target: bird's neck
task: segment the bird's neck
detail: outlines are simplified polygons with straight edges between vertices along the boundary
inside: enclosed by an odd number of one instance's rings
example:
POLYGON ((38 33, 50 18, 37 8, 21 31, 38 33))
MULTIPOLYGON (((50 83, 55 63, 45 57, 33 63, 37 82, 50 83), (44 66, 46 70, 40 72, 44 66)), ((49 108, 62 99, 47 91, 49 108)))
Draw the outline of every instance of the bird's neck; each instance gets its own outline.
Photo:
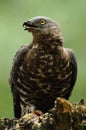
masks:
POLYGON ((53 45, 59 46, 63 46, 63 38, 61 34, 60 30, 59 30, 56 28, 50 29, 52 28, 48 29, 48 30, 49 31, 45 30, 41 33, 38 33, 34 35, 33 33, 33 44, 41 44, 50 46, 53 45))
POLYGON ((39 42, 38 40, 33 40, 32 44, 33 48, 39 48, 40 51, 40 48, 45 51, 47 52, 48 51, 53 52, 54 51, 58 51, 59 53, 59 50, 63 50, 63 46, 59 41, 58 39, 54 39, 50 40, 47 39, 47 41, 44 37, 43 41, 41 38, 39 42))

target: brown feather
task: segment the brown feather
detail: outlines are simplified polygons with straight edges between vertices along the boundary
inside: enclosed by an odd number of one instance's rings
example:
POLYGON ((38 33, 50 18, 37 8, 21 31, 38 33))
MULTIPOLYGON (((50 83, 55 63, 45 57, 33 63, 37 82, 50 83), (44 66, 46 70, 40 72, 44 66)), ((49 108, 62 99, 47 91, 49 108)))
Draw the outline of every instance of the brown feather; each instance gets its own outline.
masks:
POLYGON ((61 34, 59 26, 53 21, 51 19, 43 17, 36 17, 38 18, 34 18, 28 22, 23 23, 26 27, 28 31, 32 32, 33 36, 33 40, 31 44, 31 45, 23 47, 17 53, 14 59, 13 67, 12 68, 10 78, 10 82, 13 95, 14 103, 14 109, 15 117, 19 117, 27 112, 30 112, 38 109, 42 111, 42 112, 46 112, 53 107, 56 97, 63 97, 67 99, 70 97, 73 88, 76 81, 77 73, 77 65, 75 57, 72 51, 63 47, 63 38, 61 34), (42 19, 46 20, 46 25, 39 25, 39 23, 38 22, 42 19))

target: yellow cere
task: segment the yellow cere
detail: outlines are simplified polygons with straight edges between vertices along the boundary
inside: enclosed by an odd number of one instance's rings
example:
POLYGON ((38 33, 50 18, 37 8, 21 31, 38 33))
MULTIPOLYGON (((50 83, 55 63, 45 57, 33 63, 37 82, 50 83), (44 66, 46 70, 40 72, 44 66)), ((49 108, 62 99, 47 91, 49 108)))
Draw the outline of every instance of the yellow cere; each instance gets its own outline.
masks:
POLYGON ((40 19, 40 24, 42 25, 46 24, 46 22, 43 18, 41 21, 40 19))

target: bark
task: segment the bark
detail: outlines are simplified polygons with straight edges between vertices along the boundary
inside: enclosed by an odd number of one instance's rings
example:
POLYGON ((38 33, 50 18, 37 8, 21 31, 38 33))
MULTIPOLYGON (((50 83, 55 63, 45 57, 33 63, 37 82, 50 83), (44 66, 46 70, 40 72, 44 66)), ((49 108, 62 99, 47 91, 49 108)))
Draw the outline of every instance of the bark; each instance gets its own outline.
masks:
POLYGON ((7 118, 3 119, 0 120, 0 130, 86 130, 86 106, 84 105, 84 101, 82 98, 79 103, 73 104, 75 103, 71 103, 65 99, 61 98, 57 98, 55 102, 55 104, 53 108, 48 112, 43 114, 39 110, 33 113, 30 113, 25 115, 19 119, 11 119, 7 118))

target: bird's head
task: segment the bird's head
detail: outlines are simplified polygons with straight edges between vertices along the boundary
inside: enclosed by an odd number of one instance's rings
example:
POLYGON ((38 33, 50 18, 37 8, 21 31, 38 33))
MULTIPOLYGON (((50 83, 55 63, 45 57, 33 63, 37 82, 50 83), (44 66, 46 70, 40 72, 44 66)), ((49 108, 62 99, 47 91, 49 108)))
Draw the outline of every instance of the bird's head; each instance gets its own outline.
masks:
POLYGON ((23 23, 23 25, 27 31, 32 32, 33 36, 34 39, 39 41, 39 39, 43 41, 44 38, 44 42, 45 41, 49 40, 47 41, 54 39, 58 40, 58 42, 63 43, 63 36, 62 38, 60 31, 60 27, 55 23, 57 22, 55 22, 51 19, 47 17, 42 16, 39 16, 35 17, 23 23))

